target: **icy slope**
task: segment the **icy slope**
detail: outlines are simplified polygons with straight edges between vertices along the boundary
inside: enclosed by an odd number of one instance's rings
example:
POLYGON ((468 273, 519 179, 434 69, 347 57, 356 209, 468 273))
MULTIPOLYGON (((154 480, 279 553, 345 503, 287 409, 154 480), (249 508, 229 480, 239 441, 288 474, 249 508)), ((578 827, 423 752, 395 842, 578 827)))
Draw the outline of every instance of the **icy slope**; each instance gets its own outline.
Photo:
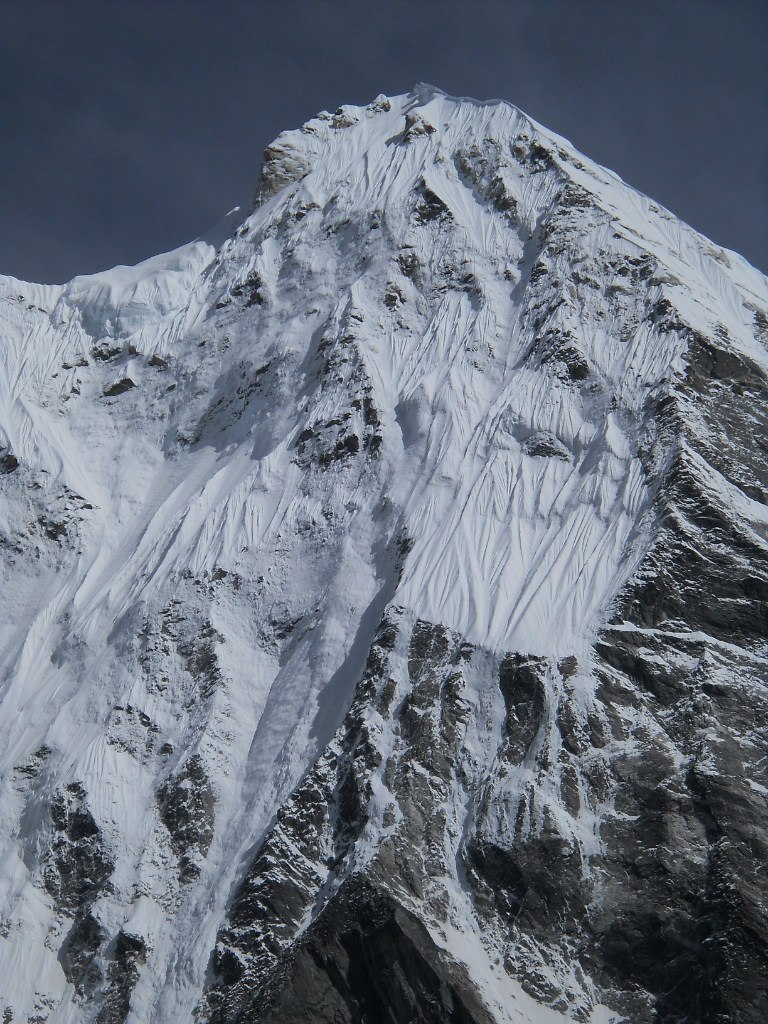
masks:
POLYGON ((141 264, 51 287, 0 281, 0 521, 3 561, 0 1002, 8 1021, 92 1022, 379 1021, 389 1006, 399 1021, 585 1021, 762 1020, 768 1010, 755 982, 765 958, 764 892, 754 872, 765 852, 766 585, 766 280, 507 104, 455 99, 421 86, 411 94, 321 115, 268 148, 252 214, 218 250, 202 241, 141 264))

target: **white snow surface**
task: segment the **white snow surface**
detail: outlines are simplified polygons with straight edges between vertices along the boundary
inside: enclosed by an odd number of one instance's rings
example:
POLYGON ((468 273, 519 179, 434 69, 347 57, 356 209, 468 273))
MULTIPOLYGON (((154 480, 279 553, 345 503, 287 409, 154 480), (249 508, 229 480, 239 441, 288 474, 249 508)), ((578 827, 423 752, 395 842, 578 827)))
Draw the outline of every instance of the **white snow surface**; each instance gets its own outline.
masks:
MULTIPOLYGON (((632 258, 650 252, 660 268, 656 289, 698 330, 724 324, 733 343, 764 363, 752 340, 750 303, 768 303, 767 281, 735 254, 724 252, 509 104, 450 97, 423 85, 412 93, 320 116, 275 140, 254 211, 218 249, 202 240, 139 264, 49 287, 0 278, 0 442, 20 463, 0 501, 4 583, 1 595, 0 1008, 12 1005, 15 1021, 43 1012, 50 1024, 91 1020, 64 974, 58 952, 69 925, 44 885, 47 800, 62 786, 80 783, 116 866, 93 908, 105 928, 142 934, 150 951, 132 999, 130 1024, 191 1020, 229 895, 278 808, 329 742, 343 718, 376 624, 389 603, 405 616, 439 622, 489 650, 585 658, 616 597, 653 541, 655 489, 639 453, 645 398, 679 374, 684 344, 679 334, 619 329, 604 295, 623 281, 601 280, 592 307, 576 297, 572 267, 550 262, 548 286, 562 301, 550 321, 575 337, 599 387, 584 390, 529 356, 532 336, 523 313, 538 225, 563 181, 585 189, 597 208, 583 250, 595 255, 609 242, 632 258), (212 841, 193 884, 180 885, 156 798, 158 786, 194 754, 201 756, 213 781, 217 806, 212 841), (362 396, 378 410, 379 452, 308 467, 297 455, 303 430, 362 429, 362 396), (504 150, 503 184, 519 211, 513 222, 466 180, 456 153, 504 150), (218 673, 213 695, 197 693, 192 671, 173 645, 174 629, 193 647, 206 628, 218 673), (450 213, 425 225, 413 217, 413 195, 426 188, 450 213), (536 175, 514 155, 519 139, 545 147, 552 162, 536 175), (397 540, 410 540, 401 573, 395 570, 397 540), (536 439, 555 443, 559 455, 536 455, 536 439), (38 773, 19 773, 45 745, 38 773), (50 537, 53 507, 67 535, 50 537), (126 378, 135 386, 104 394, 126 378)), ((486 963, 499 1021, 555 1021, 560 1015, 540 1007, 486 963)), ((456 948, 452 953, 472 965, 485 954, 456 948)))

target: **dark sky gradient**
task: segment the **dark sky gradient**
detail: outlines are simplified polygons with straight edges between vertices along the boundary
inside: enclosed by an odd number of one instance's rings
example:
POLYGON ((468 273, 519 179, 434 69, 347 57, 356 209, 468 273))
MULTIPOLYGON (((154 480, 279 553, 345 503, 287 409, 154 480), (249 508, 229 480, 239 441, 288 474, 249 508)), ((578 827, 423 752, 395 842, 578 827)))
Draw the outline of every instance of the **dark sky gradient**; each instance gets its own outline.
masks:
POLYGON ((429 81, 450 93, 508 99, 722 245, 736 249, 765 272, 768 265, 768 3, 745 0, 491 0, 380 2, 373 0, 280 0, 246 3, 156 2, 0 0, 0 273, 41 281, 59 281, 121 263, 132 263, 185 242, 208 229, 234 205, 249 203, 265 145, 284 128, 293 128, 323 108, 368 101, 378 93, 406 92, 417 80, 429 81))

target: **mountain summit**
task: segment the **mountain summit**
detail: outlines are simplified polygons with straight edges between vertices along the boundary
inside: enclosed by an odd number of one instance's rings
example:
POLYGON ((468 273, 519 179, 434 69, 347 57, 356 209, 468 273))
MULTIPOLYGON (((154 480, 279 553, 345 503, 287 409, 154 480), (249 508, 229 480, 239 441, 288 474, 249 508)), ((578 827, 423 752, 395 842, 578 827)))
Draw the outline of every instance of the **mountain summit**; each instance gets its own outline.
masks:
POLYGON ((203 240, 143 263, 49 287, 0 278, 0 540, 1 552, 0 1014, 12 1024, 406 1024, 763 1024, 768 1017, 768 827, 768 651, 768 280, 506 103, 456 98, 422 85, 409 94, 323 113, 268 147, 251 214, 218 249, 203 240))

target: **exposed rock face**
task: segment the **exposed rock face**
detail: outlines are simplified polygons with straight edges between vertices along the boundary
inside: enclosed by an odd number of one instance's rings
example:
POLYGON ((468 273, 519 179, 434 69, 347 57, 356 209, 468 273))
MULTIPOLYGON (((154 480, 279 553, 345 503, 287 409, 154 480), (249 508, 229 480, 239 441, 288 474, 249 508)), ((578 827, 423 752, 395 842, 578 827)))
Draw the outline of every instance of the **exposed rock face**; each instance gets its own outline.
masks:
POLYGON ((198 755, 193 755, 179 774, 166 781, 158 792, 158 801, 161 819, 170 834, 172 848, 179 858, 180 878, 183 882, 198 877, 200 870, 194 859, 196 855, 204 858, 208 851, 214 834, 214 818, 215 796, 201 759, 198 755))
POLYGON ((269 146, 252 214, 218 251, 201 242, 145 264, 53 287, 1 281, 0 425, 2 686, 0 1001, 5 1020, 55 1024, 325 1024, 565 1024, 762 1024, 767 1019, 768 919, 768 652, 768 283, 507 104, 476 104, 421 87, 412 94, 322 114, 269 146))

